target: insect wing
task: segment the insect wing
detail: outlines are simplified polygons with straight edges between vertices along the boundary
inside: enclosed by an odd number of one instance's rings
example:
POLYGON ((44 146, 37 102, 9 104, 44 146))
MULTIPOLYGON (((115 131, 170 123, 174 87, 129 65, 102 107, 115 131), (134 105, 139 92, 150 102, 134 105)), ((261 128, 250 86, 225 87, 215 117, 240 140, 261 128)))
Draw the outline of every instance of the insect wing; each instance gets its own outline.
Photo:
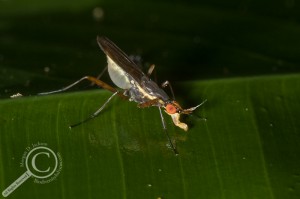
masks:
POLYGON ((98 44, 102 50, 110 59, 110 61, 113 61, 116 65, 122 69, 123 69, 124 73, 125 75, 125 73, 131 76, 135 81, 140 82, 141 82, 142 78, 147 76, 142 72, 142 71, 126 54, 118 47, 111 41, 108 38, 104 37, 99 37, 98 35, 97 40, 98 44))
POLYGON ((132 86, 131 82, 132 78, 120 67, 108 56, 107 55, 108 71, 109 75, 111 79, 114 83, 114 84, 123 89, 130 89, 132 86))
POLYGON ((140 85, 140 89, 136 88, 131 91, 137 91, 137 93, 130 93, 135 96, 135 101, 140 102, 143 100, 139 97, 143 94, 141 98, 144 100, 155 98, 159 98, 165 100, 170 100, 168 96, 163 90, 158 87, 158 85, 145 75, 139 67, 119 48, 111 41, 107 38, 97 36, 97 40, 100 47, 107 56, 108 58, 108 71, 113 82, 119 87, 125 89, 129 89, 132 87, 131 80, 134 80, 136 84, 140 85))

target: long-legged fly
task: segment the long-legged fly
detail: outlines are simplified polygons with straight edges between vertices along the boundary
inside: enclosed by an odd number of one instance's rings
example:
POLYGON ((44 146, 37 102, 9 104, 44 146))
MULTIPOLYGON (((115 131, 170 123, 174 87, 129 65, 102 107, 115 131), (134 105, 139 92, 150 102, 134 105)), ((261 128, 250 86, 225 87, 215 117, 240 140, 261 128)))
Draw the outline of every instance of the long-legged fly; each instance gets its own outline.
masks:
POLYGON ((74 86, 83 80, 87 80, 113 93, 111 97, 94 113, 84 120, 76 124, 70 126, 70 128, 77 126, 97 116, 114 96, 118 95, 123 98, 136 102, 140 108, 154 106, 158 107, 164 131, 165 131, 173 151, 177 154, 176 146, 172 142, 166 130, 166 124, 161 109, 163 109, 172 119, 174 124, 185 131, 188 131, 188 125, 180 121, 180 114, 190 114, 197 108, 202 105, 205 101, 195 107, 184 109, 174 100, 174 96, 172 88, 169 82, 165 81, 162 85, 162 87, 169 86, 173 96, 173 100, 168 96, 165 91, 161 88, 153 81, 149 78, 154 68, 153 64, 149 69, 147 75, 118 47, 111 41, 107 38, 98 36, 97 39, 98 44, 107 57, 107 67, 110 78, 117 87, 121 88, 121 90, 116 89, 95 77, 89 76, 82 77, 81 79, 66 87, 55 91, 40 93, 40 95, 45 95, 64 91, 74 86))

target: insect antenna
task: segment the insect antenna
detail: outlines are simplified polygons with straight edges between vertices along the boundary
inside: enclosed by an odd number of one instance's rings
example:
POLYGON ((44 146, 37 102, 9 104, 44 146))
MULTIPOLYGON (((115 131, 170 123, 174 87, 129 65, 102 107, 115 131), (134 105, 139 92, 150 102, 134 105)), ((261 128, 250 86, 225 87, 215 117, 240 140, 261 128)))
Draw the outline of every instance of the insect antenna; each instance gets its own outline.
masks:
POLYGON ((199 107, 203 105, 207 100, 206 98, 204 101, 203 101, 198 105, 197 106, 186 109, 183 109, 182 112, 184 114, 192 114, 194 110, 195 110, 199 107))
POLYGON ((113 97, 119 93, 119 91, 118 91, 114 93, 109 97, 109 98, 97 111, 92 114, 87 118, 82 121, 75 124, 69 126, 70 130, 72 128, 80 125, 98 116, 99 114, 111 100, 113 97))
POLYGON ((162 87, 165 88, 167 86, 169 86, 172 96, 173 100, 175 100, 175 96, 171 85, 169 81, 168 80, 162 83, 162 87))
POLYGON ((164 133, 165 131, 166 135, 171 147, 173 150, 175 154, 176 155, 178 155, 179 154, 175 146, 171 140, 171 139, 167 131, 167 130, 165 122, 161 109, 161 107, 158 107, 159 109, 160 114, 162 122, 164 133))

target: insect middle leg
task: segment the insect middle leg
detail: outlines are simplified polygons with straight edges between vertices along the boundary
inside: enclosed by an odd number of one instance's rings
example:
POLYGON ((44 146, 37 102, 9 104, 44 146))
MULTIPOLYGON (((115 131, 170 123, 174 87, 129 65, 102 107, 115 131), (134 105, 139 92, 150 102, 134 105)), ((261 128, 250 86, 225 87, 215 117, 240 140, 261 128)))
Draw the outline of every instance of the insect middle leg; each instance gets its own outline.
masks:
POLYGON ((112 99, 115 96, 120 92, 118 91, 117 91, 112 94, 114 95, 111 95, 107 101, 95 112, 92 114, 87 118, 82 121, 75 124, 69 126, 70 129, 74 127, 78 126, 94 118, 100 114, 100 113, 105 107, 112 99))
POLYGON ((154 100, 150 100, 143 103, 138 104, 139 109, 140 108, 143 108, 151 106, 157 104, 157 103, 159 99, 152 99, 154 100))
POLYGON ((153 64, 151 65, 150 66, 148 70, 147 75, 150 76, 155 68, 155 65, 153 64))

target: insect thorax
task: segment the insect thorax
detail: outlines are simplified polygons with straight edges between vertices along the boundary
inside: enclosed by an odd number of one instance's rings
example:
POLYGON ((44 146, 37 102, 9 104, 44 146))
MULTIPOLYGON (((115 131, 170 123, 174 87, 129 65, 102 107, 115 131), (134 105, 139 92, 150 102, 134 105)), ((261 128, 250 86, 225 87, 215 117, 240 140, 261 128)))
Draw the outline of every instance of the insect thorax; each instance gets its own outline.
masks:
POLYGON ((144 78, 141 82, 141 84, 139 84, 133 80, 130 81, 130 82, 132 86, 123 93, 128 96, 129 96, 131 101, 134 101, 140 104, 140 103, 144 103, 149 101, 152 100, 159 99, 166 102, 167 101, 169 101, 169 98, 167 94, 160 88, 159 88, 157 84, 150 79, 148 78, 144 78))

